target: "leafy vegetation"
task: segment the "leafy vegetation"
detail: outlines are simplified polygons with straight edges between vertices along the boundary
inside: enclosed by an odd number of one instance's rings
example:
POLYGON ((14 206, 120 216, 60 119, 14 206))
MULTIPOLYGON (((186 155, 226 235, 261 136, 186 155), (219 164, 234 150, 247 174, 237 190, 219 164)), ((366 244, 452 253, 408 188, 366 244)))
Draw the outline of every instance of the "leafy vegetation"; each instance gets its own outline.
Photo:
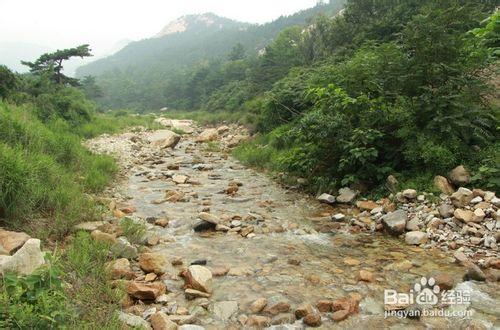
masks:
MULTIPOLYGON (((15 74, 0 65, 0 219, 2 227, 23 230, 38 238, 58 240, 67 235, 75 224, 83 220, 99 219, 99 210, 88 195, 103 190, 117 171, 115 161, 110 157, 92 154, 81 145, 82 137, 91 137, 104 132, 116 132, 132 124, 153 125, 153 117, 134 117, 125 112, 116 112, 114 116, 97 115, 95 103, 87 99, 78 81, 62 74, 62 61, 71 57, 88 54, 88 47, 83 46, 43 55, 36 61, 28 64, 32 69, 31 74, 21 75, 15 74)), ((109 260, 109 246, 96 242, 87 234, 80 233, 62 252, 56 251, 46 266, 27 276, 4 274, 0 279, 0 329, 43 329, 66 328, 77 329, 120 328, 113 311, 118 307, 120 292, 109 287, 106 281, 107 272, 104 265, 109 260)))
POLYGON ((108 260, 109 247, 106 243, 94 241, 88 233, 80 232, 65 249, 62 255, 48 256, 48 263, 30 275, 24 276, 12 274, 5 274, 0 280, 0 328, 5 329, 48 329, 63 328, 94 329, 98 328, 119 329, 120 324, 113 312, 119 307, 119 302, 122 292, 118 289, 112 289, 107 283, 108 272, 105 265, 108 260))

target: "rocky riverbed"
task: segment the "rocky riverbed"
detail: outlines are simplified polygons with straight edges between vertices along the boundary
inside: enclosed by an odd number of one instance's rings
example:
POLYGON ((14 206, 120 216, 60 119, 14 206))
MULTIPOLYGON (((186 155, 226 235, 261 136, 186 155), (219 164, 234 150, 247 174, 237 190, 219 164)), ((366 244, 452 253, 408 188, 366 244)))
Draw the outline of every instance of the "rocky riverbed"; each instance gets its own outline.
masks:
POLYGON ((411 191, 403 192, 391 200, 371 201, 355 200, 347 190, 338 196, 321 196, 320 200, 281 187, 265 175, 244 167, 228 155, 227 150, 247 136, 243 127, 231 126, 203 129, 192 123, 159 119, 167 129, 153 132, 140 129, 120 135, 99 137, 86 143, 91 150, 116 155, 122 168, 122 181, 99 200, 110 209, 103 222, 80 225, 81 229, 91 231, 94 238, 114 242, 113 252, 119 259, 109 265, 113 279, 110 285, 123 285, 127 293, 119 317, 127 325, 157 329, 207 329, 246 328, 301 329, 307 327, 321 327, 326 329, 411 327, 416 328, 492 328, 500 326, 500 286, 498 282, 498 265, 496 205, 477 192, 460 191, 467 196, 457 205, 451 197, 434 198, 411 191), (146 226, 147 232, 139 245, 132 244, 120 235, 117 224, 127 218, 146 226), (383 302, 388 290, 417 295, 430 289, 438 301, 424 304, 402 299, 390 304, 383 302), (477 203, 489 203, 483 218, 486 222, 462 221, 454 226, 457 209, 475 213, 477 203), (446 299, 445 290, 466 296, 460 303, 446 299), (445 217, 435 210, 442 204, 451 205, 445 217), (406 313, 406 317, 385 316, 397 311, 406 313), (458 314, 447 317, 437 315, 438 311, 458 314), (189 133, 180 136, 171 130, 189 133))

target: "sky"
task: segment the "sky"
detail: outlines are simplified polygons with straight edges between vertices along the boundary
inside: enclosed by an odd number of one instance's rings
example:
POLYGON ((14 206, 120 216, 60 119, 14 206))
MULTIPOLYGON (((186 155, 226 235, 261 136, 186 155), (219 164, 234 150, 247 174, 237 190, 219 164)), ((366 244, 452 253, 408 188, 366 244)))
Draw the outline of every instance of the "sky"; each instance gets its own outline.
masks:
MULTIPOLYGON (((51 50, 66 48, 86 43, 90 44, 94 54, 99 57, 110 53, 125 40, 138 40, 152 36, 159 32, 163 26, 182 15, 212 12, 218 15, 250 23, 262 23, 274 20, 281 15, 286 15, 315 5, 318 0, 151 0, 83 0, 78 1, 68 0, 0 0, 0 44, 7 45, 21 44, 27 56, 31 56, 32 48, 51 50)), ((2 52, 0 47, 0 64, 2 61, 2 52)), ((4 51, 4 60, 7 56, 4 51)))

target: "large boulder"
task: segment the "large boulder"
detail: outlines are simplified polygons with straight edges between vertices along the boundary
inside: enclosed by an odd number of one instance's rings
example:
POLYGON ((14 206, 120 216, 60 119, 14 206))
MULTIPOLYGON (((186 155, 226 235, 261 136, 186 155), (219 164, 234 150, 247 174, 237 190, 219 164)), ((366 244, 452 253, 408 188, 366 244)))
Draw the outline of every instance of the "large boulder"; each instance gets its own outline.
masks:
POLYGON ((408 216, 406 211, 402 210, 397 210, 382 217, 382 222, 385 229, 392 235, 398 235, 402 234, 405 230, 407 220, 408 216))
POLYGON ((212 293, 212 275, 211 271, 207 268, 199 265, 190 265, 187 270, 183 272, 185 279, 186 287, 194 289, 200 291, 208 293, 212 293))
POLYGON ((336 199, 338 203, 352 203, 354 200, 357 194, 356 191, 353 190, 347 187, 346 187, 339 189, 338 194, 339 192, 339 194, 336 199))
POLYGON ((148 137, 149 142, 154 146, 158 147, 162 149, 167 148, 175 148, 175 147, 179 142, 181 138, 181 136, 169 130, 157 130, 148 137))
POLYGON ((448 179, 442 176, 436 176, 433 181, 434 187, 444 194, 449 195, 453 194, 455 190, 454 190, 453 186, 449 183, 448 179))
POLYGON ((216 140, 218 138, 218 134, 217 129, 213 128, 208 128, 210 129, 206 129, 201 133, 199 135, 196 139, 197 142, 207 142, 216 140))
POLYGON ((450 181, 456 185, 458 186, 463 185, 470 183, 471 178, 470 174, 467 170, 463 165, 460 165, 455 168, 450 172, 449 177, 450 181))
POLYGON ((18 232, 8 231, 0 228, 0 250, 4 250, 6 254, 11 255, 15 253, 18 250, 24 245, 26 241, 30 239, 30 236, 23 232, 18 232))
POLYGON ((40 240, 31 238, 27 240, 24 244, 14 255, 10 256, 0 256, 0 274, 11 272, 22 275, 28 275, 34 272, 34 271, 45 263, 44 256, 40 248, 40 240))

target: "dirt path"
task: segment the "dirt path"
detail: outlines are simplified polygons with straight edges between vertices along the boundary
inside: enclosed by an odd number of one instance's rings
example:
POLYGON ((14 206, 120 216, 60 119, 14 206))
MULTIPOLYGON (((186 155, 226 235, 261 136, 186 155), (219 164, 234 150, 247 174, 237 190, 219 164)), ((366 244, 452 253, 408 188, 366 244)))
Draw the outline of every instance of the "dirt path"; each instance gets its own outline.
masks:
MULTIPOLYGON (((330 215, 338 211, 307 196, 283 189, 264 175, 244 167, 222 151, 208 151, 207 144, 195 142, 198 134, 184 135, 175 149, 158 149, 147 142, 151 133, 141 132, 101 138, 88 142, 93 150, 118 153, 124 170, 124 184, 112 194, 119 203, 136 210, 132 217, 146 221, 149 235, 159 239, 158 244, 143 250, 163 255, 173 266, 160 279, 167 287, 167 294, 155 302, 144 304, 137 302, 123 310, 151 321, 151 315, 159 311, 177 323, 192 323, 211 329, 282 325, 279 329, 299 329, 309 324, 329 328, 382 328, 396 326, 447 328, 472 324, 487 328, 498 325, 499 285, 473 282, 461 283, 464 270, 452 262, 450 257, 437 250, 407 246, 398 239, 371 233, 351 233, 342 225, 332 222, 330 215), (418 319, 384 317, 384 290, 391 289, 407 293, 422 277, 438 277, 469 291, 476 297, 470 304, 449 306, 447 310, 473 310, 472 320, 464 321, 460 318, 422 316, 418 319), (199 293, 196 299, 185 292, 185 280, 178 274, 191 264, 199 264, 213 272, 212 291, 208 298, 199 293), (154 225, 155 219, 168 219, 168 227, 154 225), (254 301, 267 301, 266 308, 261 312, 254 301), (309 313, 304 321, 296 319, 309 313)), ((141 274, 141 270, 135 265, 134 272, 141 274)))

